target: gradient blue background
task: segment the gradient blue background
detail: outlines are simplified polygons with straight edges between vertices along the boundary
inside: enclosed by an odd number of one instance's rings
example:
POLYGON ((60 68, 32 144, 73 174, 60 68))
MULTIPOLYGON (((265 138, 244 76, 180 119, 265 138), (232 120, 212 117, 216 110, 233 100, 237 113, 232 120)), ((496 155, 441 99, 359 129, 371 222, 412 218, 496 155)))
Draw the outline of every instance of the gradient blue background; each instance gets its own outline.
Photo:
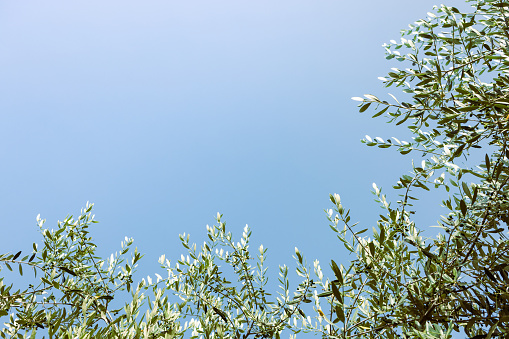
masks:
MULTIPOLYGON (((269 249, 270 274, 276 279, 278 264, 292 264, 295 245, 311 262, 318 258, 328 275, 330 258, 347 265, 346 252, 329 228, 323 209, 330 208, 329 193, 339 193, 346 208, 352 208, 352 218, 371 229, 381 211, 370 192, 373 181, 391 196, 390 187, 411 168, 411 156, 403 157, 395 151, 369 148, 358 142, 365 135, 408 139, 407 131, 384 123, 384 118, 370 119, 370 112, 359 114, 352 97, 370 93, 383 95, 388 91, 398 95, 398 89, 385 89, 377 79, 398 64, 385 60, 382 43, 399 38, 399 31, 432 10, 433 1, 309 1, 295 0, 265 1, 158 1, 60 1, 0 1, 0 247, 2 252, 30 251, 32 242, 41 242, 34 219, 40 212, 49 229, 68 214, 77 214, 87 201, 94 202, 98 223, 91 232, 103 256, 117 250, 125 235, 134 238, 139 251, 146 254, 139 272, 144 275, 159 272, 157 259, 162 253, 174 261, 184 252, 177 235, 186 231, 199 244, 205 239, 205 224, 213 224, 216 212, 223 213, 227 226, 239 236, 246 223, 253 229, 252 244, 256 249, 261 242, 269 249)), ((416 216, 422 228, 435 224, 441 212, 435 195, 423 195, 416 216)))

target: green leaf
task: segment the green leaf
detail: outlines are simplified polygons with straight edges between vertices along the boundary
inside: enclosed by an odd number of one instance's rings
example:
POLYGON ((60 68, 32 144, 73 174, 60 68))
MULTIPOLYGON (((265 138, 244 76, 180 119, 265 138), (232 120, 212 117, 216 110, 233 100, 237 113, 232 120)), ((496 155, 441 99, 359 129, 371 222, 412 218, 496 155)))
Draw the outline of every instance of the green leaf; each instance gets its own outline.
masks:
POLYGON ((465 144, 460 145, 458 148, 457 148, 453 154, 453 158, 455 158, 461 155, 462 152, 465 146, 465 144))
POLYGON ((320 297, 327 297, 333 294, 333 292, 331 291, 328 291, 321 293, 316 296, 320 297))
POLYGON ((399 125, 404 123, 410 116, 410 114, 407 114, 403 119, 396 123, 396 125, 399 125))
POLYGON ((103 295, 105 296, 100 296, 98 299, 108 300, 109 301, 114 299, 112 296, 108 295, 103 295))
POLYGON ((333 259, 332 261, 331 259, 331 267, 336 277, 340 284, 341 285, 343 285, 343 277, 341 272, 339 268, 333 259))
POLYGON ((460 200, 460 208, 463 215, 465 216, 467 212, 467 208, 466 204, 464 200, 460 200))
POLYGON ((496 283, 498 282, 494 275, 486 268, 484 268, 484 271, 487 276, 493 281, 496 283))
POLYGON ((226 324, 227 322, 228 324, 227 318, 223 311, 222 311, 219 309, 215 307, 213 307, 214 312, 220 316, 226 324))
POLYGON ((332 281, 331 283, 331 288, 335 298, 339 301, 338 302, 342 304, 343 302, 342 296, 341 295, 337 287, 336 286, 332 281))
POLYGON ((367 110, 371 104, 372 103, 367 103, 363 105, 362 105, 360 109, 359 110, 360 114, 361 113, 367 110))
POLYGON ((335 308, 335 312, 339 320, 340 321, 344 323, 345 319, 343 309, 341 305, 337 305, 335 308))
POLYGON ((77 274, 71 270, 63 266, 58 267, 63 271, 74 276, 77 276, 77 274))
POLYGON ((295 247, 295 252, 298 258, 299 263, 303 264, 301 263, 303 263, 303 258, 299 251, 297 247, 295 247))
POLYGON ((422 183, 423 182, 417 181, 416 181, 414 185, 421 188, 426 190, 429 191, 429 188, 422 183))
POLYGON ((386 112, 388 110, 389 106, 386 107, 372 116, 372 118, 378 117, 379 116, 386 112))
POLYGON ((467 184, 464 182, 462 182, 462 186, 465 193, 472 201, 472 195, 467 184))
POLYGON ((370 242, 369 243, 369 249, 372 257, 374 257, 376 251, 374 243, 372 241, 370 242))
POLYGON ((356 236, 363 233, 367 231, 367 229, 364 229, 360 231, 355 233, 356 236))
POLYGON ((12 259, 12 260, 16 260, 20 255, 22 252, 23 251, 20 251, 16 253, 12 259))

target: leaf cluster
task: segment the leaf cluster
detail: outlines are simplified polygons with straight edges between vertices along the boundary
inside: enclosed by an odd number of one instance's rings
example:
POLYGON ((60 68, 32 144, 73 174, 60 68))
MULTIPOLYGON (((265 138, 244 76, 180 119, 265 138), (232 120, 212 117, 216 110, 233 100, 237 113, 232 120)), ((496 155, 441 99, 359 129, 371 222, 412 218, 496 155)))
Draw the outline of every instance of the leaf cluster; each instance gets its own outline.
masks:
POLYGON ((419 165, 413 164, 411 173, 402 175, 394 188, 401 191, 400 200, 392 204, 374 183, 374 193, 384 212, 373 229, 372 238, 360 235, 369 229, 360 229, 350 221, 350 211, 343 207, 338 195, 330 196, 336 211, 328 211, 331 227, 348 251, 357 257, 348 268, 331 263, 337 282, 321 281, 322 288, 333 293, 323 301, 329 308, 327 317, 322 310, 316 316, 328 325, 314 328, 326 337, 421 338, 451 337, 452 332, 462 329, 471 337, 506 337, 509 333, 509 242, 506 235, 509 218, 509 153, 508 149, 509 127, 509 47, 509 2, 479 0, 471 2, 472 12, 462 12, 456 8, 443 5, 402 32, 401 42, 392 41, 385 45, 388 59, 394 59, 410 67, 404 69, 394 68, 382 80, 387 87, 400 87, 407 101, 401 101, 393 96, 391 102, 369 95, 353 98, 362 102, 359 109, 362 113, 372 106, 377 110, 373 117, 386 116, 389 123, 406 126, 414 136, 411 142, 365 136, 364 144, 381 148, 396 148, 401 154, 418 153, 424 158, 419 165), (426 238, 414 218, 413 201, 418 200, 416 191, 444 188, 449 195, 441 204, 448 212, 437 221, 441 232, 434 238, 426 238), (474 157, 481 149, 486 150, 483 157, 474 157))
POLYGON ((217 224, 207 227, 208 241, 204 242, 199 252, 196 248, 196 244, 189 244, 189 235, 181 235, 182 244, 188 251, 188 256, 183 256, 173 267, 163 256, 160 262, 168 272, 169 278, 165 281, 166 289, 177 295, 186 304, 182 310, 183 319, 191 316, 193 323, 192 338, 198 337, 209 338, 279 338, 282 331, 288 329, 298 332, 291 321, 307 321, 301 305, 309 302, 313 285, 308 269, 299 251, 296 248, 297 273, 304 279, 292 297, 289 292, 290 288, 287 266, 279 267, 280 290, 275 300, 266 288, 268 280, 267 269, 264 265, 267 250, 260 246, 258 250, 257 260, 252 256, 249 247, 251 231, 246 224, 240 241, 236 242, 231 232, 227 231, 225 222, 221 221, 222 215, 217 214, 217 224))

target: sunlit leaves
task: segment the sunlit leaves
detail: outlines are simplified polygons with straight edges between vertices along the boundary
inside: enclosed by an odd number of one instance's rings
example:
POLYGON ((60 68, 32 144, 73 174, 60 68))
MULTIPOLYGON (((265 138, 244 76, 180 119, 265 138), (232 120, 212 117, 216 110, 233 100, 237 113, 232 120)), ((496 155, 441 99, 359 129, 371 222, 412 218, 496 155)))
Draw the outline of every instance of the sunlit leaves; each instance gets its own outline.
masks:
MULTIPOLYGON (((169 262, 160 261, 172 278, 166 281, 166 289, 169 294, 174 294, 184 302, 186 315, 183 320, 190 316, 197 320, 188 328, 196 334, 215 333, 222 338, 237 338, 235 333, 242 333, 246 338, 259 335, 265 335, 269 337, 286 329, 293 331, 301 331, 296 327, 297 321, 307 325, 308 319, 302 307, 313 302, 311 298, 319 298, 312 293, 314 286, 304 258, 299 250, 295 247, 296 273, 304 279, 297 287, 292 297, 290 293, 290 285, 287 266, 280 266, 279 277, 280 289, 275 300, 266 289, 268 278, 266 274, 267 269, 264 265, 267 249, 262 246, 258 248, 258 261, 254 262, 249 249, 251 230, 246 226, 239 241, 235 240, 233 234, 227 230, 226 224, 222 219, 222 215, 218 214, 216 225, 207 226, 208 241, 203 244, 201 248, 190 242, 190 236, 184 234, 180 236, 184 248, 188 251, 187 255, 182 255, 176 266, 170 266, 169 262), (233 279, 227 278, 226 271, 233 275, 233 279), (221 336, 217 331, 217 325, 221 325, 221 336), (219 324, 215 319, 220 319, 219 324)), ((330 196, 336 201, 340 200, 339 196, 330 196)), ((326 297, 328 293, 321 296, 326 297)))
MULTIPOLYGON (((395 126, 406 126, 413 136, 410 142, 367 136, 361 141, 368 146, 398 150, 401 154, 413 153, 415 162, 408 173, 403 173, 394 187, 400 194, 398 202, 389 202, 376 185, 373 194, 387 214, 381 214, 372 238, 365 227, 356 227, 344 212, 346 207, 336 205, 337 216, 334 220, 328 212, 331 227, 345 247, 355 258, 347 269, 343 270, 343 282, 339 284, 336 261, 330 262, 335 280, 322 282, 332 293, 327 299, 331 312, 325 318, 329 327, 320 331, 324 337, 362 337, 374 330, 380 338, 394 338, 404 333, 414 337, 443 337, 463 327, 469 337, 507 336, 509 329, 506 324, 509 304, 498 296, 507 293, 499 282, 508 280, 507 265, 509 244, 505 233, 509 220, 509 127, 507 110, 509 106, 509 56, 507 52, 506 2, 470 1, 473 6, 471 12, 463 12, 454 7, 438 6, 425 18, 409 26, 400 42, 393 40, 384 45, 388 58, 404 63, 404 67, 394 68, 382 79, 386 87, 393 86, 404 93, 384 100, 371 95, 352 98, 359 102, 359 112, 374 111, 373 117, 385 116, 395 126), (446 209, 437 226, 440 232, 435 238, 425 238, 422 234, 426 225, 420 225, 415 217, 429 212, 415 210, 414 203, 423 192, 442 188, 449 196, 439 203, 446 209), (480 148, 489 150, 482 160, 475 151, 480 148)), ((328 308, 321 304, 321 311, 328 308)))
MULTIPOLYGON (((16 319, 12 318, 9 325, 0 332, 4 336, 21 336, 25 333, 30 334, 34 330, 48 333, 52 336, 60 337, 65 333, 73 337, 80 333, 87 333, 93 337, 116 338, 120 332, 122 337, 130 338, 143 324, 131 317, 141 305, 139 298, 134 298, 130 304, 130 316, 119 314, 120 309, 114 310, 109 307, 109 302, 113 300, 115 293, 119 293, 131 284, 131 274, 134 270, 135 262, 142 257, 136 251, 133 259, 128 261, 117 254, 111 255, 108 261, 109 266, 103 264, 106 262, 95 254, 95 246, 88 232, 89 225, 95 222, 91 213, 93 204, 88 204, 76 219, 70 216, 59 222, 55 230, 42 229, 45 221, 37 217, 37 223, 41 230, 44 246, 40 249, 33 243, 33 254, 21 257, 21 250, 13 255, 0 255, 0 263, 12 270, 11 264, 16 264, 18 273, 22 276, 27 268, 34 271, 35 281, 24 290, 10 293, 11 287, 0 286, 0 307, 16 315, 16 319)), ((122 255, 127 254, 133 239, 126 239, 122 244, 122 255)))

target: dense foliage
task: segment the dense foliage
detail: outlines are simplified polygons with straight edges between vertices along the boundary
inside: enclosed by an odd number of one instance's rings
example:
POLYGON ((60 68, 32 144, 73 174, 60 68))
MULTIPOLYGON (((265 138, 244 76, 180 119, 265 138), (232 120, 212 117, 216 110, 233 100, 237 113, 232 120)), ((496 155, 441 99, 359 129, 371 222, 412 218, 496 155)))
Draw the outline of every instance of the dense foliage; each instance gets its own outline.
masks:
POLYGON ((469 0, 473 10, 465 13, 454 7, 441 6, 403 32, 401 42, 392 41, 386 46, 387 57, 405 65, 405 69, 394 68, 383 81, 386 86, 402 89, 404 100, 382 100, 372 95, 353 99, 361 101, 360 112, 375 107, 374 117, 386 116, 391 124, 407 126, 414 136, 411 142, 365 136, 364 144, 381 148, 394 148, 401 153, 423 156, 421 163, 413 162, 411 174, 402 175, 394 188, 402 193, 399 201, 390 202, 374 183, 373 188, 378 201, 386 213, 380 217, 370 237, 363 234, 369 230, 352 223, 350 213, 337 193, 330 196, 335 208, 327 211, 331 227, 354 260, 344 267, 337 259, 331 261, 334 278, 326 279, 315 261, 313 279, 301 254, 296 250, 297 272, 303 279, 295 292, 291 293, 287 266, 280 267, 280 295, 273 299, 266 288, 265 248, 259 247, 256 261, 249 249, 250 231, 247 227, 237 243, 218 214, 216 224, 207 228, 208 240, 198 250, 185 234, 181 236, 182 245, 189 251, 174 266, 162 256, 159 261, 165 273, 134 283, 132 278, 141 254, 131 250, 132 240, 126 238, 120 251, 105 259, 98 257, 87 227, 94 222, 91 205, 87 205, 78 218, 67 217, 55 230, 43 229, 44 220, 39 220, 44 245, 22 258, 21 253, 0 255, 1 269, 17 270, 20 275, 35 273, 34 283, 16 291, 0 279, 0 316, 9 318, 0 335, 5 338, 35 337, 37 332, 60 338, 180 338, 185 336, 209 338, 278 338, 283 330, 313 332, 325 338, 448 338, 453 331, 465 331, 470 338, 509 337, 509 242, 506 235, 509 221, 509 109, 509 3, 497 0, 469 0), (414 202, 420 190, 444 190, 447 197, 441 203, 446 210, 438 222, 440 231, 435 238, 423 237, 426 226, 414 221, 414 202))
POLYGON ((13 265, 23 276, 29 270, 35 275, 37 283, 31 284, 24 290, 12 291, 13 284, 6 286, 0 277, 0 316, 10 316, 0 335, 4 338, 35 338, 37 331, 47 333, 50 338, 163 338, 202 337, 209 338, 277 338, 282 330, 289 328, 298 333, 296 327, 289 326, 293 317, 302 316, 298 304, 311 302, 305 297, 313 286, 301 254, 296 249, 297 269, 304 280, 293 295, 289 294, 288 267, 280 267, 281 290, 278 298, 272 300, 265 287, 267 280, 264 264, 267 250, 260 246, 257 262, 253 262, 249 249, 250 230, 246 227, 239 242, 235 242, 218 213, 216 225, 207 227, 209 241, 205 242, 197 254, 196 244, 189 244, 189 235, 181 235, 182 244, 190 252, 173 266, 162 256, 159 261, 166 272, 165 279, 158 274, 133 284, 133 275, 141 255, 137 250, 131 251, 133 240, 126 238, 121 245, 121 251, 104 260, 96 255, 96 246, 89 235, 88 228, 95 221, 92 212, 93 204, 88 204, 76 220, 71 216, 59 223, 56 230, 43 229, 45 220, 38 219, 45 246, 39 250, 34 243, 33 254, 20 258, 21 253, 1 255, 0 260, 5 267, 12 271, 13 265), (233 277, 233 283, 226 278, 233 277))
POLYGON ((318 312, 327 326, 314 328, 327 337, 422 338, 449 337, 450 333, 463 328, 470 337, 479 338, 509 335, 509 243, 506 235, 509 218, 509 120, 509 2, 484 1, 470 1, 474 11, 468 13, 443 5, 402 32, 401 42, 392 41, 386 46, 387 59, 394 59, 404 64, 405 69, 393 68, 386 78, 381 78, 386 86, 400 88, 408 100, 399 102, 393 95, 391 101, 384 101, 372 95, 352 99, 362 101, 359 111, 364 112, 370 107, 376 107, 375 116, 385 116, 395 125, 406 125, 414 135, 412 142, 368 137, 363 141, 369 146, 397 149, 401 154, 422 154, 422 162, 414 163, 411 174, 401 176, 394 188, 401 191, 400 200, 391 203, 375 184, 373 190, 386 214, 380 216, 371 238, 359 236, 368 229, 352 224, 349 210, 342 204, 339 195, 330 196, 337 214, 330 213, 331 226, 349 251, 355 253, 356 259, 346 268, 331 261, 336 280, 322 282, 323 289, 333 292, 318 312), (424 227, 413 220, 414 209, 412 203, 421 190, 445 189, 449 197, 441 202, 446 211, 438 222, 441 231, 436 238, 423 238, 424 227))

